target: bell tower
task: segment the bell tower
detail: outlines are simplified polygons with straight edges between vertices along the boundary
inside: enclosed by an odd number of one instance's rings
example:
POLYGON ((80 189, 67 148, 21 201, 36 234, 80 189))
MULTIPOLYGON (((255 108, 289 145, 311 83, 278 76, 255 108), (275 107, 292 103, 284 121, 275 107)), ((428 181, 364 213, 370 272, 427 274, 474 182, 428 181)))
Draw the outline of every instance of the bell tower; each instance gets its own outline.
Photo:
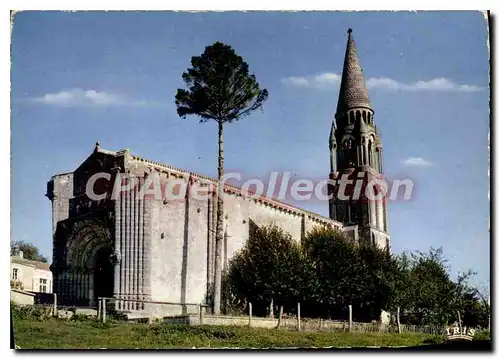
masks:
POLYGON ((356 45, 352 35, 352 29, 349 29, 337 108, 331 128, 329 141, 330 157, 330 179, 335 180, 337 184, 332 187, 333 195, 329 202, 330 218, 343 222, 345 226, 358 226, 359 241, 383 248, 390 248, 390 238, 387 227, 387 205, 386 196, 382 196, 384 192, 378 184, 383 183, 382 145, 378 131, 374 121, 374 111, 369 98, 364 76, 356 50, 356 45), (341 184, 342 178, 347 181, 343 192, 341 184))

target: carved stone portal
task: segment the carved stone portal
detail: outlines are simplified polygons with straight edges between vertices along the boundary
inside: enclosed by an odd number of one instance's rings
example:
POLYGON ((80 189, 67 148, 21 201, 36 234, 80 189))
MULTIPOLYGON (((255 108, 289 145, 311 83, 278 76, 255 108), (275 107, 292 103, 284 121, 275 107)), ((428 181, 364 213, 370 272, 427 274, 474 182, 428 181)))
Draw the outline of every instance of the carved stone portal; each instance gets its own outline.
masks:
POLYGON ((87 303, 94 306, 98 297, 113 297, 114 273, 115 265, 119 262, 120 258, 119 254, 114 252, 114 242, 111 229, 110 230, 108 221, 97 219, 85 219, 74 223, 65 246, 65 251, 66 273, 61 273, 64 280, 61 287, 62 292, 69 302, 78 303, 87 303))

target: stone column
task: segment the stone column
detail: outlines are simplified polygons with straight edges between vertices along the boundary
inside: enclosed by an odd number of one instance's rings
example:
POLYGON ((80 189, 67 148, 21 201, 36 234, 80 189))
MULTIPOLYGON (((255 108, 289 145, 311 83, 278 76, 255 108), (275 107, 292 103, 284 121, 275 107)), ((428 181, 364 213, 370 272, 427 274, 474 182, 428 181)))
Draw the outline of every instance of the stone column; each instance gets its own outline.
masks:
POLYGON ((213 275, 213 269, 211 257, 212 257, 212 235, 211 233, 213 229, 212 214, 212 201, 210 197, 207 200, 207 293, 209 292, 211 287, 213 275))
MULTIPOLYGON (((136 191, 136 187, 130 191, 131 195, 131 232, 130 255, 130 285, 130 289, 129 293, 130 295, 130 299, 136 299, 136 293, 137 295, 136 286, 136 260, 137 228, 137 210, 136 191)), ((130 302, 131 309, 135 311, 135 302, 130 302)))
MULTIPOLYGON (((124 193, 120 193, 120 245, 120 249, 119 278, 119 297, 123 298, 125 291, 125 272, 126 250, 126 220, 127 216, 126 211, 126 196, 124 193)), ((120 302, 120 309, 122 310, 124 309, 123 302, 120 302)))
POLYGON ((370 222, 371 225, 376 226, 377 224, 377 209, 376 211, 377 202, 374 200, 370 200, 369 203, 370 222))
POLYGON ((144 221, 143 225, 144 229, 144 237, 143 260, 143 267, 144 289, 144 296, 146 300, 151 300, 151 270, 150 272, 151 264, 151 234, 152 230, 151 223, 151 209, 152 201, 143 201, 144 209, 144 221))
POLYGON ((384 229, 384 218, 383 203, 383 199, 381 199, 377 201, 377 228, 383 231, 384 229))
MULTIPOLYGON (((144 201, 142 197, 138 201, 138 259, 138 274, 139 272, 138 281, 138 287, 139 299, 144 300, 143 293, 144 295, 144 278, 143 274, 144 268, 143 261, 144 263, 144 228, 143 224, 144 220, 144 201)), ((139 181, 141 188, 144 184, 144 178, 140 178, 139 181)), ((144 309, 144 303, 140 303, 139 306, 140 309, 144 309)))
POLYGON ((367 142, 368 141, 364 140, 363 147, 364 156, 364 160, 363 165, 368 165, 369 163, 368 146, 367 142))
POLYGON ((75 294, 75 300, 77 304, 80 304, 81 292, 81 279, 80 281, 81 276, 79 270, 78 271, 75 276, 75 289, 76 287, 75 294))
POLYGON ((121 193, 116 197, 114 209, 115 217, 115 235, 114 252, 118 255, 119 259, 117 263, 114 268, 114 287, 113 291, 114 293, 114 297, 118 297, 121 291, 120 284, 121 284, 120 277, 121 264, 120 263, 120 256, 122 255, 121 248, 121 223, 122 219, 121 206, 121 193))
MULTIPOLYGON (((131 219, 132 217, 131 196, 131 192, 132 191, 128 190, 125 195, 126 201, 126 207, 125 226, 126 226, 125 245, 125 299, 130 299, 129 295, 131 291, 131 252, 131 241, 132 223, 131 219)), ((130 302, 126 301, 125 308, 130 311, 130 302)))
POLYGON ((88 290, 89 300, 90 306, 96 306, 97 304, 94 297, 94 274, 93 270, 91 270, 88 276, 88 290))

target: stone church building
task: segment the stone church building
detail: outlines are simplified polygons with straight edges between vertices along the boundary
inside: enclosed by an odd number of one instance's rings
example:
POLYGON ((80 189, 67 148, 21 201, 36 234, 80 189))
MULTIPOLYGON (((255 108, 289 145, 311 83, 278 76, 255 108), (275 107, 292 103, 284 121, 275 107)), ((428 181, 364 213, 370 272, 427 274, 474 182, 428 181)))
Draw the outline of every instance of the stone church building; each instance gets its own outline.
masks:
MULTIPOLYGON (((113 199, 109 194, 98 200, 90 199, 86 191, 89 179, 96 173, 107 173, 111 178, 120 172, 135 177, 140 187, 152 173, 159 176, 162 183, 182 179, 204 186, 217 184, 214 179, 136 156, 128 150, 116 151, 103 150, 97 143, 93 153, 72 172, 54 175, 48 183, 47 196, 52 203, 53 257, 53 289, 60 303, 68 305, 96 305, 97 297, 112 297, 129 301, 117 301, 116 309, 134 316, 154 312, 161 314, 178 314, 190 304, 203 303, 214 279, 215 229, 216 198, 212 195, 205 200, 195 200, 187 197, 183 200, 140 199, 136 188, 113 199), (169 302, 173 305, 156 305, 135 301, 169 302)), ((273 223, 281 227, 298 241, 315 226, 332 226, 344 232, 355 242, 363 241, 380 247, 391 247, 387 226, 387 209, 385 201, 348 200, 331 199, 329 205, 329 218, 265 197, 251 198, 237 187, 225 185, 224 218, 225 235, 222 250, 223 266, 227 266, 229 260, 247 241, 250 224, 265 225, 273 223)), ((379 177, 382 172, 382 147, 374 120, 374 112, 370 102, 354 41, 349 31, 337 109, 328 141, 331 156, 329 178, 338 178, 343 172, 353 176, 362 171, 368 173, 368 177, 379 177)), ((113 180, 96 183, 102 193, 106 193, 113 180)))

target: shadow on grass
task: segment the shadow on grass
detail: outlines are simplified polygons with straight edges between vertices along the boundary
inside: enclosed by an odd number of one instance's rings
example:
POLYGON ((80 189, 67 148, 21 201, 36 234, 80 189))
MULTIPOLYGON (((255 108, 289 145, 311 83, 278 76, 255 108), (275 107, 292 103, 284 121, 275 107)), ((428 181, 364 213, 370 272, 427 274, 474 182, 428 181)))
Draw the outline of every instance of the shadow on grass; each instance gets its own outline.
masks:
POLYGON ((455 340, 453 341, 448 341, 443 343, 418 346, 401 348, 394 348, 400 350, 423 351, 442 351, 440 350, 449 351, 492 351, 493 349, 491 340, 475 340, 471 341, 465 340, 455 340))

